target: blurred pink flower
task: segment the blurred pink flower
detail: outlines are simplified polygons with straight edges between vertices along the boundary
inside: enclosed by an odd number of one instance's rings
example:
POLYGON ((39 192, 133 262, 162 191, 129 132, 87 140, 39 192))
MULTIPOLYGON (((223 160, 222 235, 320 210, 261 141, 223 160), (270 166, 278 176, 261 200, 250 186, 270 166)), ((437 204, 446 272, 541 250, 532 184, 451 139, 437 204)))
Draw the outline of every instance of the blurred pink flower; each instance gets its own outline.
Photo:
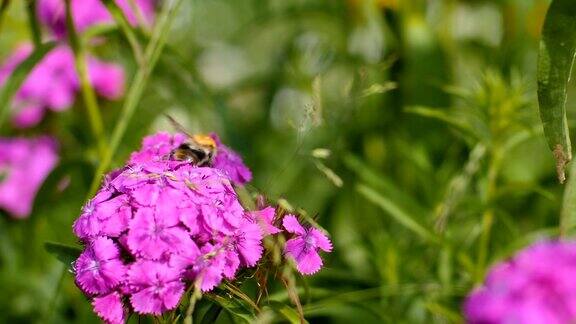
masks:
POLYGON ((557 242, 545 241, 533 245, 521 251, 510 260, 496 265, 490 271, 485 283, 470 294, 465 303, 464 310, 468 323, 482 323, 486 324, 497 323, 573 323, 576 319, 576 242, 557 242))
MULTIPOLYGON (((101 2, 101 0, 71 0, 73 21, 78 32, 82 32, 92 26, 102 24, 112 24, 114 21, 107 9, 101 2)), ((37 13, 40 21, 48 27, 56 37, 61 38, 66 36, 66 21, 65 0, 38 0, 37 13)), ((154 15, 156 4, 156 0, 115 0, 116 4, 120 7, 126 16, 130 24, 137 25, 138 21, 137 16, 137 11, 134 11, 130 2, 133 1, 139 10, 146 25, 151 25, 154 20, 154 15)))
POLYGON ((297 271, 305 275, 310 275, 315 273, 320 270, 323 264, 322 260, 319 255, 317 250, 320 249, 326 252, 330 252, 332 249, 332 245, 327 236, 315 228, 305 229, 298 221, 294 215, 286 215, 283 220, 283 227, 290 233, 296 234, 297 235, 286 242, 285 253, 296 262, 297 271))
POLYGON ((31 213, 34 199, 43 182, 56 165, 58 161, 57 148, 57 144, 55 140, 46 136, 33 139, 21 138, 0 138, 0 208, 5 210, 10 213, 13 217, 20 218, 26 218, 31 213))
MULTIPOLYGON (((44 57, 33 69, 17 92, 13 101, 12 108, 14 113, 13 121, 16 126, 22 128, 36 126, 42 119, 46 110, 59 111, 66 110, 72 106, 79 90, 79 83, 75 68, 73 53, 67 45, 59 45, 44 57)), ((114 100, 123 95, 125 78, 123 68, 117 65, 100 61, 93 57, 88 57, 88 67, 90 80, 97 94, 107 99, 114 100)), ((0 85, 4 84, 16 67, 30 55, 33 47, 28 44, 18 47, 15 51, 4 63, 0 68, 0 85)))

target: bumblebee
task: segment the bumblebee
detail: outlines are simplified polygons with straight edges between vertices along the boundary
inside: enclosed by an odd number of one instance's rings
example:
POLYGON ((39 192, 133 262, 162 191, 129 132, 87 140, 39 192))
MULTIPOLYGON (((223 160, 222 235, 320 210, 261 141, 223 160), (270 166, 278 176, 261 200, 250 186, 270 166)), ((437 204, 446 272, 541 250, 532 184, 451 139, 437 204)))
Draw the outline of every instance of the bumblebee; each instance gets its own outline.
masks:
POLYGON ((189 138, 184 142, 170 152, 170 159, 188 162, 196 166, 211 166, 213 158, 216 154, 216 142, 209 135, 199 134, 189 134, 184 128, 184 127, 171 117, 167 115, 167 117, 176 129, 180 132, 184 133, 189 138))

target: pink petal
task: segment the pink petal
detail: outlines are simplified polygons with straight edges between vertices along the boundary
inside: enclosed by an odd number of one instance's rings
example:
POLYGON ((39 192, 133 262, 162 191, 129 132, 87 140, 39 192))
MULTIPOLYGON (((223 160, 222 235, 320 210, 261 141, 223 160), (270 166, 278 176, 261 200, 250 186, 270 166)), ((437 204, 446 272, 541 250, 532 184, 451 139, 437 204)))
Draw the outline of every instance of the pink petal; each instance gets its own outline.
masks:
POLYGON ((316 246, 323 250, 323 251, 328 252, 332 251, 332 244, 328 237, 323 233, 317 229, 314 228, 310 229, 309 235, 313 236, 316 242, 316 246))
POLYGON ((303 235, 307 232, 306 231, 300 224, 295 216, 291 214, 287 214, 283 219, 283 226, 288 232, 303 235))
POLYGON ((113 292, 103 296, 95 297, 92 303, 94 310, 98 315, 101 318, 108 323, 113 324, 123 324, 126 320, 125 315, 126 311, 122 302, 120 294, 117 292, 113 292))

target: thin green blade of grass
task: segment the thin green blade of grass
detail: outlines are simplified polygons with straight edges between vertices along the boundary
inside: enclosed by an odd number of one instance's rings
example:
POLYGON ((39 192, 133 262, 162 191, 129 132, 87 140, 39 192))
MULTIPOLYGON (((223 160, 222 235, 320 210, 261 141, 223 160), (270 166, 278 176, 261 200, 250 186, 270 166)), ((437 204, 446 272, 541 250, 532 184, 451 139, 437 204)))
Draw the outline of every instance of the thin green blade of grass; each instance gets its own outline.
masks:
POLYGON ((115 154, 126 131, 128 125, 133 116, 137 106, 140 102, 142 95, 148 83, 149 78, 163 50, 170 27, 178 8, 183 0, 174 0, 172 1, 166 1, 164 5, 145 51, 143 64, 139 68, 130 87, 125 101, 121 111, 119 119, 114 129, 107 152, 100 164, 91 185, 89 196, 92 196, 96 191, 99 185, 101 178, 110 165, 115 154))
POLYGON ((65 0, 66 10, 66 22, 68 38, 74 55, 76 69, 80 83, 81 94, 88 113, 89 121, 95 141, 96 141, 100 158, 102 158, 106 155, 107 147, 102 118, 96 95, 89 78, 89 73, 84 44, 80 39, 76 31, 73 19, 71 0, 65 0))
POLYGON ((397 205, 393 200, 389 199, 366 185, 361 184, 356 187, 357 191, 368 200, 378 206, 399 223, 422 238, 426 241, 438 244, 442 241, 437 236, 420 224, 408 213, 397 205))
POLYGON ((28 0, 26 6, 27 15, 29 28, 30 29, 31 37, 35 47, 39 46, 41 43, 41 32, 37 17, 36 18, 36 13, 37 1, 33 0, 28 0))
POLYGON ((565 180, 565 169, 572 156, 566 113, 567 85, 569 80, 576 51, 576 7, 573 0, 553 0, 548 10, 543 27, 538 57, 538 70, 537 74, 538 84, 538 97, 540 116, 548 143, 556 160, 558 179, 562 184, 565 180))
POLYGON ((347 168, 356 173, 363 183, 385 195, 398 204, 404 210, 411 214, 418 215, 425 215, 430 212, 411 196, 398 188, 398 185, 385 175, 372 167, 353 154, 347 154, 344 158, 344 163, 347 168))
POLYGON ((4 122, 8 115, 11 100, 28 75, 36 65, 39 62, 44 58, 46 54, 54 48, 56 44, 53 42, 49 42, 36 47, 32 53, 21 63, 18 66, 9 77, 0 90, 0 130, 4 122))
POLYGON ((142 64, 143 60, 143 56, 142 49, 134 31, 124 13, 118 6, 115 1, 109 0, 101 0, 106 7, 124 35, 130 46, 132 50, 135 59, 138 64, 142 64))
POLYGON ((11 2, 10 0, 2 0, 0 3, 0 34, 1 34, 3 22, 4 20, 4 16, 11 2))

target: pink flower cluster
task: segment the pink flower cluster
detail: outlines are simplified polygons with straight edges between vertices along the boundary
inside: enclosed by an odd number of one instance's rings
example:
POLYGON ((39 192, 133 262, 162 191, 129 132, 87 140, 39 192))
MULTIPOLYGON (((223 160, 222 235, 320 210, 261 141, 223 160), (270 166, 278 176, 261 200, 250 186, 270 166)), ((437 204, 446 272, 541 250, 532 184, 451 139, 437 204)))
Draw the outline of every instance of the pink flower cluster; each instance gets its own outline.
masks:
POLYGON ((58 162, 57 145, 54 139, 46 136, 34 139, 18 138, 0 138, 0 208, 8 212, 13 216, 19 218, 23 218, 28 217, 31 212, 34 198, 42 183, 58 162))
MULTIPOLYGON (((240 269, 256 266, 263 255, 263 237, 282 232, 276 227, 275 210, 271 206, 258 211, 246 211, 240 203, 228 173, 216 167, 198 167, 186 162, 171 160, 169 152, 184 139, 183 135, 157 134, 144 139, 142 149, 132 155, 130 163, 124 168, 108 175, 96 196, 85 205, 73 228, 74 232, 85 245, 85 249, 74 264, 77 285, 92 299, 95 312, 108 323, 123 323, 127 312, 158 315, 177 307, 187 287, 197 283, 202 291, 210 291, 224 279, 233 280, 240 269)), ((304 229, 294 215, 284 217, 284 227, 292 236, 286 246, 285 254, 295 261, 300 272, 310 274, 319 270, 323 264, 316 250, 331 251, 331 243, 325 235, 316 229, 304 229)), ((245 167, 240 159, 233 161, 245 167)))
POLYGON ((485 324, 496 323, 571 323, 576 321, 576 242, 559 242, 545 241, 533 245, 525 249, 508 261, 498 264, 492 268, 483 286, 475 290, 467 299, 464 306, 466 316, 468 323, 481 323, 485 324))
MULTIPOLYGON (((63 44, 56 47, 39 62, 27 77, 25 81, 16 94, 12 106, 14 112, 13 121, 15 125, 22 128, 35 126, 41 121, 47 110, 56 111, 66 110, 72 106, 79 91, 79 83, 74 64, 74 57, 71 49, 63 44)), ((124 71, 120 66, 103 62, 93 57, 88 57, 88 63, 89 75, 91 83, 97 94, 107 99, 117 99, 124 93, 124 71)), ((0 86, 5 83, 16 67, 29 56, 32 51, 32 45, 26 44, 17 48, 13 55, 9 57, 0 69, 0 86)))
MULTIPOLYGON (((77 31, 82 32, 91 26, 103 24, 109 24, 113 23, 113 19, 106 8, 100 0, 71 0, 71 9, 74 25, 77 31)), ((52 31, 56 37, 61 38, 66 36, 66 17, 65 0, 39 0, 37 7, 37 14, 41 22, 47 26, 52 31)), ((130 24, 135 25, 138 23, 138 17, 146 24, 149 25, 153 24, 156 1, 154 0, 115 0, 116 4, 122 10, 130 24), (130 1, 134 1, 135 7, 131 5, 130 1)))

